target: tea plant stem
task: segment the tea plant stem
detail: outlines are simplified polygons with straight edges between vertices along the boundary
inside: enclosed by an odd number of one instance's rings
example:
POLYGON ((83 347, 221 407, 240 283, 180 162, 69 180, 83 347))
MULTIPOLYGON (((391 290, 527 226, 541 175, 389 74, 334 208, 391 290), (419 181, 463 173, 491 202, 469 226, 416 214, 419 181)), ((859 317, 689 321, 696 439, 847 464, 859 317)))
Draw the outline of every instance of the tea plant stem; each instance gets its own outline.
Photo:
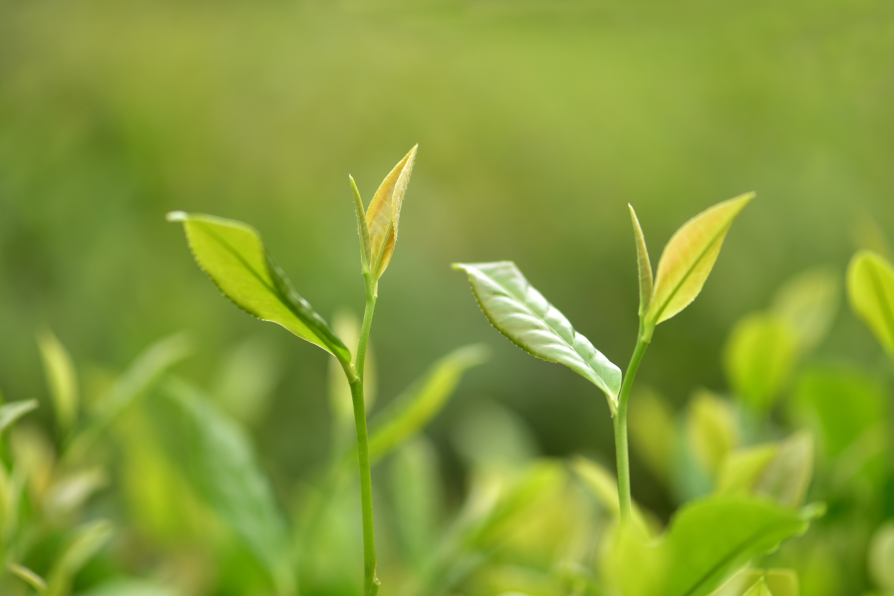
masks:
POLYGON ((631 497, 627 427, 628 406, 629 396, 638 368, 651 339, 651 332, 645 333, 641 327, 637 340, 636 346, 622 383, 619 395, 618 409, 614 421, 614 429, 616 448, 619 500, 621 520, 623 524, 629 523, 631 516, 631 497))
POLYGON ((364 363, 376 299, 373 285, 367 276, 366 291, 366 307, 355 361, 356 378, 350 382, 357 437, 358 457, 361 491, 362 521, 364 552, 364 596, 375 596, 378 591, 379 582, 376 576, 376 559, 374 529, 373 502, 367 424, 364 397, 364 363))

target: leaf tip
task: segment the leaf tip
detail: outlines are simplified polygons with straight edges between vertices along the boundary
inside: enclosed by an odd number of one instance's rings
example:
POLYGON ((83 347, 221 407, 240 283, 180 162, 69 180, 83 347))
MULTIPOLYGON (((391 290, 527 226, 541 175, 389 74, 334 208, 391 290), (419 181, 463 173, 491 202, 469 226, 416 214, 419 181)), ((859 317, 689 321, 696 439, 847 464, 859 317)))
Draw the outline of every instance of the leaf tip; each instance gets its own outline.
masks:
POLYGON ((171 222, 183 222, 188 219, 188 215, 186 212, 177 210, 179 211, 171 211, 166 214, 166 221, 171 222))

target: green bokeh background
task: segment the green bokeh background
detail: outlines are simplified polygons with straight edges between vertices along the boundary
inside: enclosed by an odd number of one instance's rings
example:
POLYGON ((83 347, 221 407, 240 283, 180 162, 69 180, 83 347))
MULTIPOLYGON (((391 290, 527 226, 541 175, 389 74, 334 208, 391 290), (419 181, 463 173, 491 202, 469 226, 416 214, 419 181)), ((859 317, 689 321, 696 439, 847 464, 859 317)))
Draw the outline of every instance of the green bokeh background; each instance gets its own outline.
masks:
MULTIPOLYGON (((0 385, 7 399, 47 398, 34 335, 49 325, 74 355, 84 386, 99 385, 153 340, 180 329, 190 330, 199 350, 179 371, 202 384, 212 384, 226 352, 250 337, 274 346, 283 368, 271 409, 255 431, 262 455, 283 481, 320 462, 327 452, 326 353, 244 315, 220 296, 192 262, 180 228, 163 220, 170 209, 215 213, 256 225, 300 292, 327 318, 341 307, 362 310, 363 288, 347 173, 353 174, 366 201, 392 166, 418 141, 420 153, 404 205, 396 254, 382 283, 373 334, 383 403, 396 394, 439 356, 464 343, 483 341, 494 348, 491 363, 470 373, 454 400, 429 431, 448 456, 453 419, 482 399, 494 399, 518 411, 530 423, 545 454, 589 453, 612 459, 611 421, 601 393, 565 368, 533 360, 492 330, 478 311, 463 276, 448 267, 453 261, 515 260, 530 279, 600 349, 623 368, 635 341, 637 301, 635 259, 626 203, 636 206, 655 262, 672 231, 700 209, 751 189, 759 195, 736 222, 705 290, 694 305, 660 328, 638 377, 679 404, 697 387, 725 390, 718 353, 734 319, 765 304, 779 283, 807 267, 828 263, 840 272, 871 224, 894 236, 894 4, 876 0, 615 2, 545 1, 292 2, 40 1, 0 0, 0 385)), ((881 352, 866 330, 845 310, 819 357, 876 362, 881 352)), ((634 494, 660 512, 668 506, 634 458, 634 494)))

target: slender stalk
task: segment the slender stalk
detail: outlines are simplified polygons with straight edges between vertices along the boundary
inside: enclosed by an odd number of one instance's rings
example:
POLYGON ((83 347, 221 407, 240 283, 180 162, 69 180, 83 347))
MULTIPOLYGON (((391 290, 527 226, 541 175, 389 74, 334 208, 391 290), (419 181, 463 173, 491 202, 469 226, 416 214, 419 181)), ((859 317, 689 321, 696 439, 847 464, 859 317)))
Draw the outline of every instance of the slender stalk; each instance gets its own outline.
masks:
POLYGON ((369 276, 366 278, 366 305, 355 365, 356 376, 352 381, 349 377, 353 406, 357 438, 359 472, 361 489, 362 522, 364 553, 364 596, 377 596, 379 581, 376 576, 376 560, 374 528, 373 502, 367 424, 364 397, 364 363, 376 299, 374 286, 369 276))
POLYGON ((617 412, 614 419, 614 429, 616 449, 619 499, 621 521, 625 524, 629 523, 631 516, 631 496, 627 431, 628 403, 630 393, 638 368, 651 339, 651 329, 644 329, 641 324, 635 349, 623 380, 619 396, 619 402, 617 412))

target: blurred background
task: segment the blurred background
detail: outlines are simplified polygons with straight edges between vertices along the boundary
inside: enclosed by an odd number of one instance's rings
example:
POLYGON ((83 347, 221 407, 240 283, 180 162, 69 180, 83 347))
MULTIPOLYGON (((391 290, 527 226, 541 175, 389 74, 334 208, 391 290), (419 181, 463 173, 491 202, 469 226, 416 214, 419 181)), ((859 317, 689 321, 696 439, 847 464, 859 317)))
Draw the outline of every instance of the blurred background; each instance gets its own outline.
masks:
MULTIPOLYGON (((755 189, 758 196, 734 225, 710 280, 695 304, 659 329, 637 379, 680 407, 697 388, 726 392, 719 350, 737 317, 765 306, 780 283, 810 266, 829 266, 841 277, 854 249, 894 235, 894 4, 875 0, 704 2, 534 0, 204 1, 0 1, 0 388, 7 399, 48 399, 35 334, 50 327, 73 355, 84 394, 96 393, 152 340, 186 329, 197 348, 176 372, 221 397, 221 377, 247 349, 261 365, 263 381, 252 386, 266 402, 251 424, 258 451, 275 484, 287 484, 328 457, 327 354, 272 325, 261 325, 227 302, 194 264, 179 226, 164 222, 169 209, 212 213, 254 224, 300 292, 329 320, 341 309, 363 314, 363 285, 348 173, 353 175, 366 202, 393 165, 417 142, 420 150, 403 208, 397 252, 381 285, 372 338, 378 365, 379 403, 385 404, 443 354, 473 341, 492 347, 490 362, 469 372, 450 403, 427 431, 445 462, 448 495, 462 492, 462 466, 453 441, 457 420, 483 403, 504 405, 526 423, 538 453, 557 457, 580 452, 611 463, 613 438, 606 400, 584 379, 559 366, 533 360, 489 327, 453 262, 510 259, 607 357, 624 368, 634 345, 637 323, 636 263, 627 203, 636 207, 655 264, 666 240, 688 217, 721 200, 755 189)), ((880 347, 846 308, 814 359, 883 363, 880 347)), ((633 453, 633 494, 665 518, 674 504, 633 453)), ((52 421, 50 408, 34 415, 52 421)))

